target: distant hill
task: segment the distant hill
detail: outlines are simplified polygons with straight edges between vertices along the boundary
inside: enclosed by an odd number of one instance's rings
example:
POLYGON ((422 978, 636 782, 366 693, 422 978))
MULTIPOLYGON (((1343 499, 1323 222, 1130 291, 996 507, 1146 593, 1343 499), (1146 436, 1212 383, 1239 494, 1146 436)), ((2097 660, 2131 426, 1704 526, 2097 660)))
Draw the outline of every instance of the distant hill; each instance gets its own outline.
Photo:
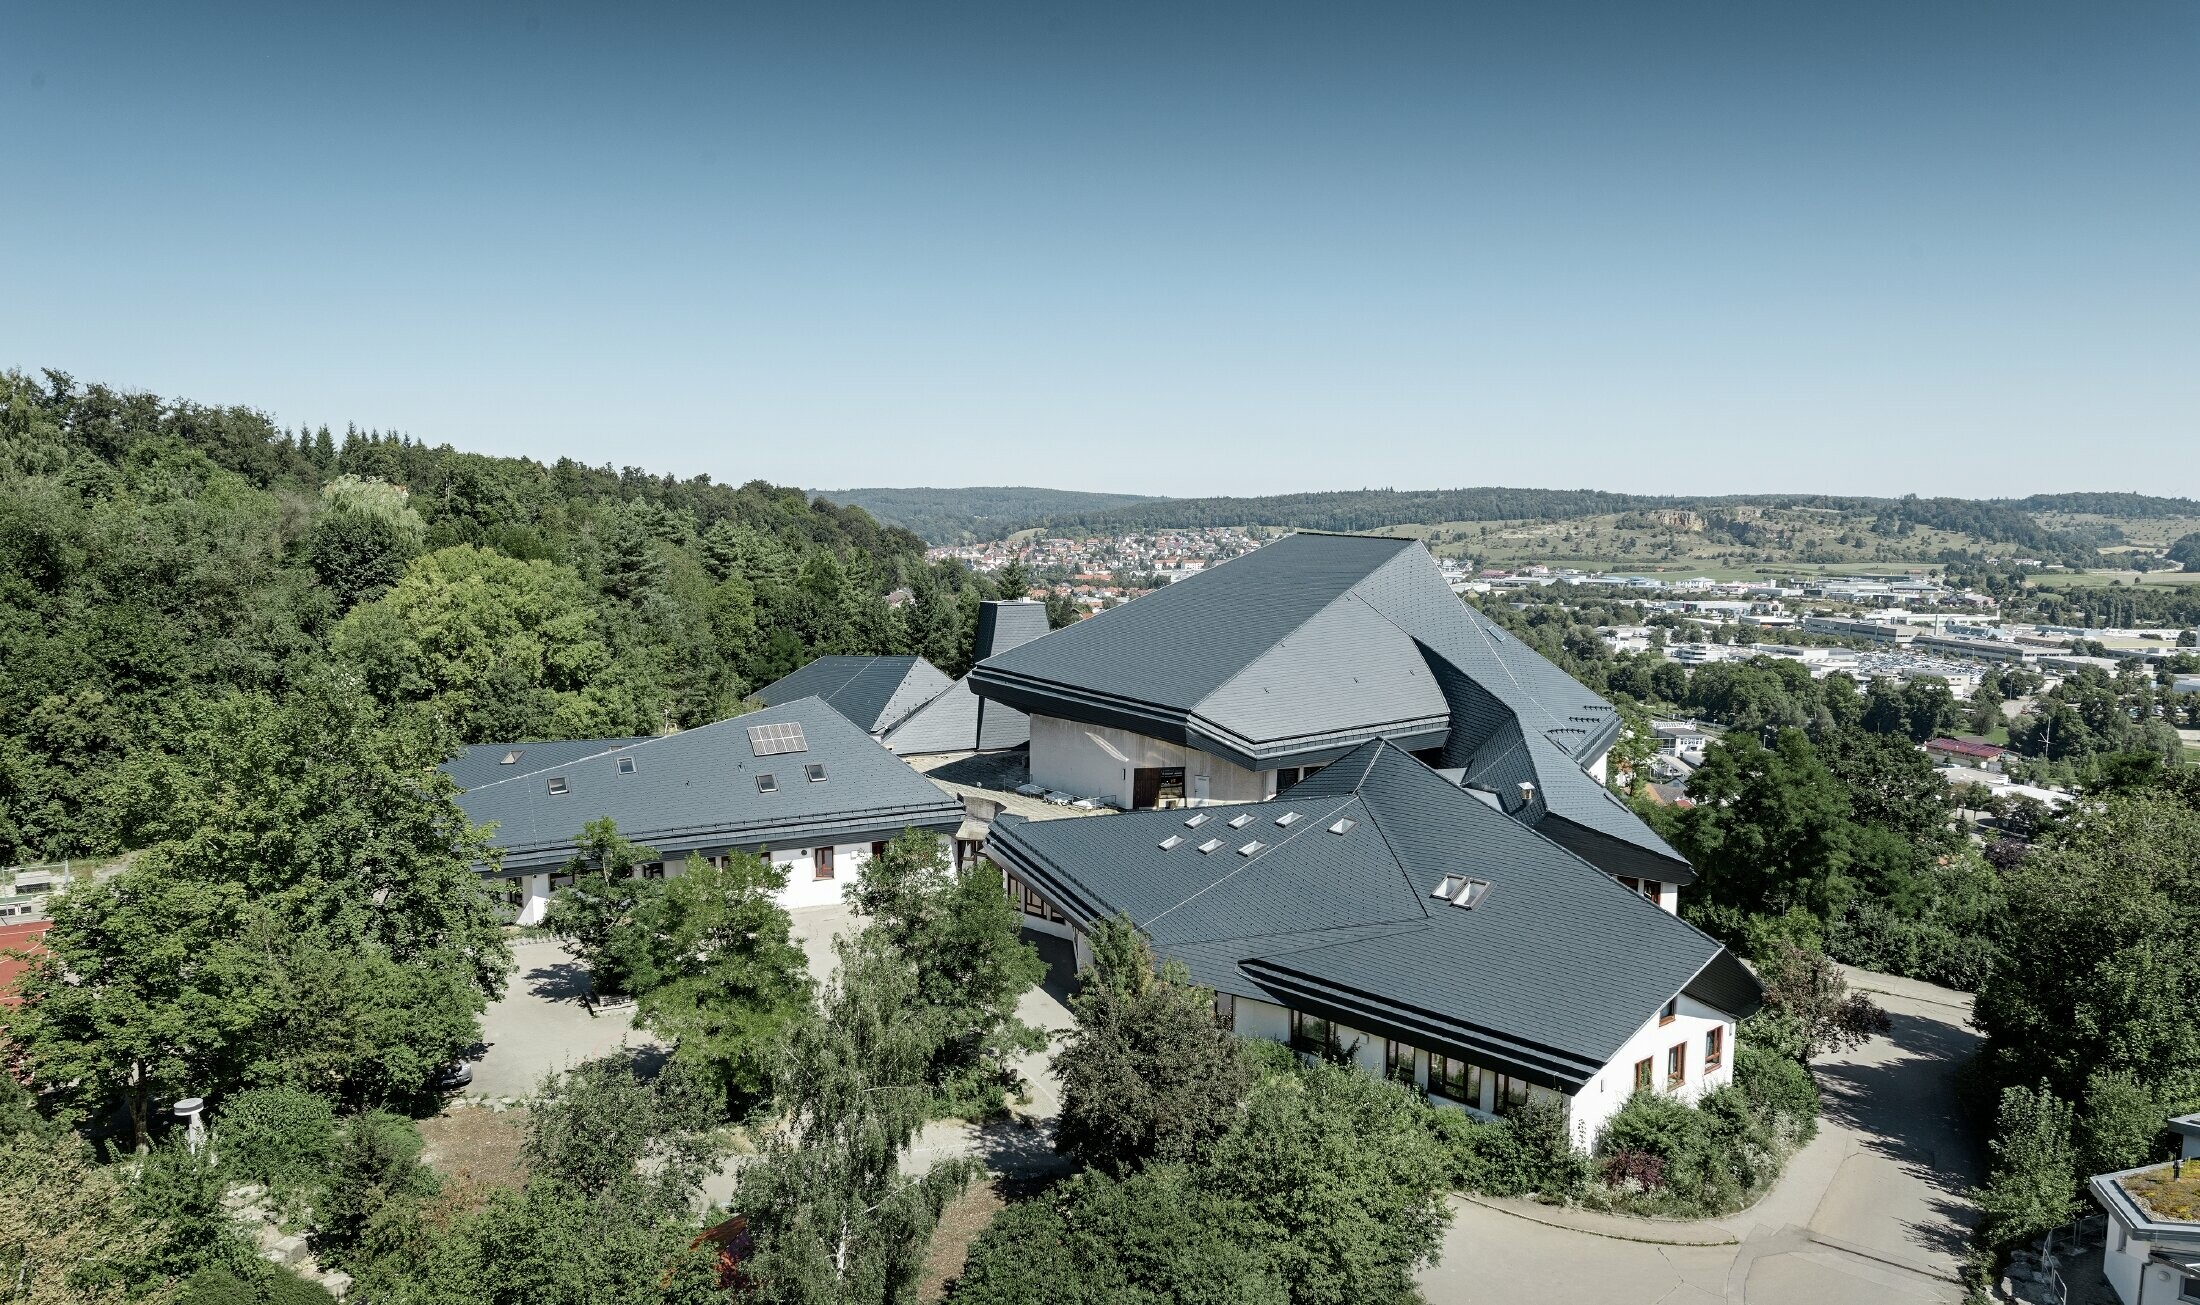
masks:
POLYGON ((955 488, 863 488, 812 491, 818 496, 840 505, 860 507, 881 522, 911 530, 932 544, 951 544, 998 538, 1026 524, 1058 516, 1070 516, 1159 501, 1148 496, 1100 493, 1017 486, 983 486, 955 488))
POLYGON ((2168 498, 2125 492, 2041 494, 2018 500, 2003 500, 2010 505, 2028 512, 2047 512, 2094 515, 2130 519, 2200 518, 2200 501, 2189 498, 2168 498))

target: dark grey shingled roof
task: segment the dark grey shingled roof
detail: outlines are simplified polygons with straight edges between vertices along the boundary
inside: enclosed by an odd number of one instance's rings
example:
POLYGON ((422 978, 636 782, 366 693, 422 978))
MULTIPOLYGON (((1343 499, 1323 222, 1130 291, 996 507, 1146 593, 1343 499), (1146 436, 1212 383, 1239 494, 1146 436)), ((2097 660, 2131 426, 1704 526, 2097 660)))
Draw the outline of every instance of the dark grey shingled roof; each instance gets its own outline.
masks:
POLYGON ((458 754, 441 767, 463 791, 545 767, 558 765, 643 741, 647 736, 602 739, 473 744, 463 747, 458 754), (507 765, 505 757, 513 758, 507 765))
POLYGON ((1527 823, 1556 820, 1550 832, 1611 872, 1686 884, 1694 877, 1686 862, 1581 768, 1608 750, 1621 725, 1613 706, 1458 599, 1418 541, 1372 536, 1297 534, 981 663, 968 678, 979 696, 1025 710, 1125 728, 1213 753, 1254 769, 1323 762, 1373 737, 1414 749, 1442 747, 1445 766, 1465 769, 1467 783, 1495 789, 1507 811, 1527 823), (1520 803, 1520 782, 1537 786, 1531 803, 1520 803))
POLYGON ((1356 1028, 1476 1059, 1561 1090, 1576 1091, 1670 998, 1684 991, 1738 1016, 1754 1010, 1759 994, 1753 976, 1718 944, 1535 830, 1506 817, 1388 742, 1365 744, 1271 803, 1123 814, 1099 820, 1027 822, 1006 814, 993 822, 987 854, 1047 895, 1079 924, 1127 913, 1163 956, 1183 960, 1201 984, 1334 1017, 1356 1028), (1465 910, 1429 896, 1445 874, 1466 874, 1492 883, 1481 905, 1465 910), (1269 846, 1248 857, 1237 849, 1255 838, 1269 846), (1209 854, 1197 849, 1211 837, 1224 845, 1209 854), (1330 832, 1339 819, 1355 822, 1344 834, 1330 832), (1274 822, 1289 811, 1301 817, 1286 827, 1274 822), (1171 834, 1184 840, 1171 850, 1158 847, 1171 834))
MULTIPOLYGON (((1021 746, 1029 742, 1029 716, 1003 703, 986 701, 973 694, 966 677, 902 719, 881 737, 898 756, 965 751, 998 751, 1021 746)), ((1031 600, 995 600, 981 603, 976 643, 976 655, 983 660, 1047 634, 1049 627, 1045 604, 1031 600)))
POLYGON ((924 658, 910 655, 873 656, 835 655, 821 657, 757 692, 756 697, 772 706, 816 695, 870 733, 882 733, 949 688, 952 681, 924 658))
POLYGON ((885 839, 911 827, 950 832, 962 821, 961 802, 917 773, 823 700, 812 697, 486 784, 463 793, 459 804, 475 824, 495 824, 492 838, 506 871, 563 864, 587 821, 610 816, 625 836, 671 857, 704 849, 803 846, 885 839), (753 726, 800 723, 807 749, 761 757, 754 754, 748 731, 753 726), (762 794, 755 785, 758 773, 774 774, 778 790, 762 794), (824 764, 825 780, 807 781, 804 766, 824 764), (550 778, 564 780, 565 793, 549 793, 550 778), (633 761, 633 773, 621 773, 619 762, 633 761))

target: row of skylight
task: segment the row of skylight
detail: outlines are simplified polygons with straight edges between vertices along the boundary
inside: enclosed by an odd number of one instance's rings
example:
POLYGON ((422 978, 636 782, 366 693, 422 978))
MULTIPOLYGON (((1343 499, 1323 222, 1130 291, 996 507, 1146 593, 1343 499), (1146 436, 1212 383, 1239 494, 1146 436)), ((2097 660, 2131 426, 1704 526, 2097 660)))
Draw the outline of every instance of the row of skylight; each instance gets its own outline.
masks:
MULTIPOLYGON (((755 781, 758 792, 764 795, 778 791, 778 782, 774 773, 767 772, 756 775, 755 781)), ((807 782, 816 783, 825 781, 827 777, 826 767, 821 763, 810 763, 803 766, 804 775, 807 782)))
MULTIPOLYGON (((1273 818, 1276 826, 1288 829, 1304 818, 1303 813, 1296 811, 1286 811, 1273 818)), ((1242 829, 1254 822, 1256 816, 1250 812, 1243 812, 1225 822, 1230 829, 1242 829)), ((1340 818, 1328 827, 1331 834, 1344 835, 1356 827, 1357 822, 1349 818, 1340 818)), ((1186 841, 1182 835, 1172 833, 1157 844, 1160 851, 1172 851, 1186 841)), ((1241 855, 1251 856, 1265 849, 1268 845, 1256 839, 1239 846, 1241 855)), ((1201 811, 1183 821, 1185 827, 1196 829, 1207 823, 1212 816, 1201 811)), ((1203 854, 1212 852, 1224 846, 1223 839, 1211 838, 1198 845, 1197 850, 1203 854)))

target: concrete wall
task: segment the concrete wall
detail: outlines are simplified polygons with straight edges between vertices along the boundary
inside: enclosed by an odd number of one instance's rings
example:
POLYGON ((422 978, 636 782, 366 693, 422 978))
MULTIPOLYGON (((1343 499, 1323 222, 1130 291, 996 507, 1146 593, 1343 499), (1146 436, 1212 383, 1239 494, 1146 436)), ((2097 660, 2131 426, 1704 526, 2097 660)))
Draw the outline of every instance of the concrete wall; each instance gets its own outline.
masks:
MULTIPOLYGON (((834 850, 832 878, 818 879, 814 847, 770 849, 770 861, 788 871, 788 883, 779 896, 780 905, 791 910, 838 904, 870 858, 870 842, 837 845, 834 850)), ((520 887, 520 902, 515 924, 539 925, 553 891, 550 871, 502 877, 492 883, 499 888, 517 879, 520 887)), ((685 856, 663 862, 664 877, 675 878, 683 871, 685 856)), ((723 854, 722 850, 702 853, 706 859, 723 854)))
POLYGON ((1258 802, 1274 795, 1274 772, 1251 772, 1219 757, 1124 730, 1039 715, 1031 717, 1030 771, 1034 783, 1082 797, 1111 800, 1127 808, 1133 800, 1133 770, 1150 767, 1184 767, 1187 802, 1197 802, 1200 776, 1207 776, 1206 802, 1258 802))
POLYGON ((1676 1094, 1692 1102, 1708 1091, 1731 1082, 1736 1053, 1734 1021, 1714 1009, 1684 996, 1680 998, 1676 1018, 1664 1025, 1653 1015, 1573 1099, 1572 1121, 1577 1143, 1585 1148, 1593 1145, 1597 1133, 1632 1095, 1634 1066, 1644 1058, 1652 1060, 1652 1090, 1665 1092, 1666 1051, 1676 1043, 1686 1044, 1686 1079, 1676 1094), (1705 1039, 1714 1027, 1723 1030, 1721 1066, 1707 1074, 1704 1064, 1705 1039))

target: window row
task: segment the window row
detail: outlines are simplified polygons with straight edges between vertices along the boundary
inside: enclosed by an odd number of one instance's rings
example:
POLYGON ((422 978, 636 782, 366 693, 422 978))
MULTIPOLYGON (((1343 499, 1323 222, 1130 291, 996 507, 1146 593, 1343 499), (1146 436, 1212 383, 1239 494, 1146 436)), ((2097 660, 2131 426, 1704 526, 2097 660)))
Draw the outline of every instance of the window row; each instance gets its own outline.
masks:
POLYGON ((1066 918, 1032 889, 1014 876, 1004 873, 1004 886, 1010 897, 1024 914, 1056 923, 1066 923, 1066 918))
MULTIPOLYGON (((1691 1044, 1685 1041, 1669 1046, 1665 1056, 1665 1090, 1676 1090, 1685 1086, 1691 1044)), ((1724 1027, 1713 1027, 1705 1033, 1702 1066, 1703 1075, 1708 1076, 1723 1066, 1725 1034, 1724 1027)), ((1635 1092, 1652 1090, 1654 1085, 1655 1057, 1641 1059, 1634 1066, 1632 1087, 1635 1092)))

